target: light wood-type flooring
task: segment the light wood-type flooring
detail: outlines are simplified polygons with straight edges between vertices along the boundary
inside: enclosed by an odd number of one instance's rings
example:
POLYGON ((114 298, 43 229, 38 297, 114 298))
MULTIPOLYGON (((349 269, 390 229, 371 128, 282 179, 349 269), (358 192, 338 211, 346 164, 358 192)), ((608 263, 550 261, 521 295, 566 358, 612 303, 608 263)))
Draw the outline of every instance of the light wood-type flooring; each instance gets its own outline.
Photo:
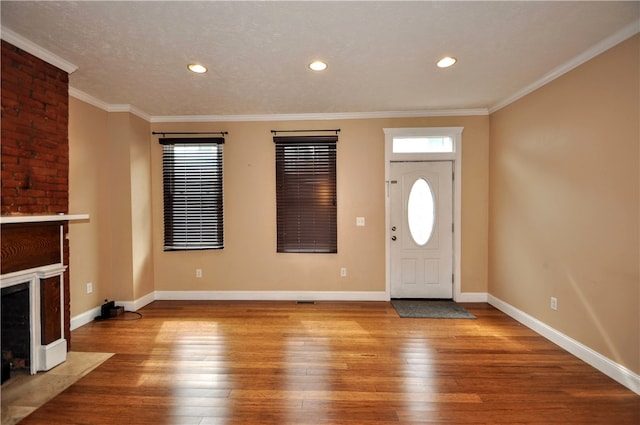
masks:
POLYGON ((72 332, 72 350, 117 353, 108 360, 21 422, 21 424, 247 424, 387 424, 580 424, 640 424, 640 397, 487 304, 464 304, 478 319, 401 319, 388 302, 320 302, 316 304, 297 304, 293 302, 269 302, 157 301, 140 310, 144 317, 140 320, 93 322, 72 332))
POLYGON ((2 385, 0 392, 2 405, 0 423, 2 425, 12 425, 17 423, 85 375, 111 356, 113 354, 91 352, 87 353, 69 352, 65 362, 47 372, 40 372, 34 375, 29 375, 28 371, 14 371, 10 379, 2 385))

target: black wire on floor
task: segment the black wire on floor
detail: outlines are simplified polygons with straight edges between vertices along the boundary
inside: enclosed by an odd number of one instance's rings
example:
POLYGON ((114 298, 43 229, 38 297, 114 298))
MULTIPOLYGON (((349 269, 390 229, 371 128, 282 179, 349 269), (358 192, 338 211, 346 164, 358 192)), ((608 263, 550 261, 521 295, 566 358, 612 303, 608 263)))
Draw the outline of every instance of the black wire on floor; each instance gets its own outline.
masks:
POLYGON ((114 320, 131 321, 135 320, 139 320, 143 317, 141 313, 133 311, 125 311, 119 316, 107 317, 99 316, 95 317, 94 321, 100 322, 101 321, 114 320), (132 313, 131 314, 137 315, 137 317, 131 318, 127 318, 123 317, 128 313, 132 313))
POLYGON ((120 320, 128 321, 135 320, 139 320, 143 317, 141 313, 133 311, 124 311, 124 313, 120 316, 113 317, 113 319, 120 320), (125 318, 126 313, 130 313, 138 316, 139 317, 129 318, 125 318))

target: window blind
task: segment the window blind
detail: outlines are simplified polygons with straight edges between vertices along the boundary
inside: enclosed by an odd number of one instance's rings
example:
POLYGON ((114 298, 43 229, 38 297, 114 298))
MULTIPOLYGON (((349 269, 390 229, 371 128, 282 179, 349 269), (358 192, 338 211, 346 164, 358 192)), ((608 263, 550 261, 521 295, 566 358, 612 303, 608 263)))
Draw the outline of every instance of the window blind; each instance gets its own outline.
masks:
POLYGON ((277 238, 277 252, 322 253, 337 253, 336 163, 336 150, 337 136, 289 136, 287 137, 274 137, 276 153, 277 238))
POLYGON ((223 154, 224 138, 161 138, 160 142, 163 146, 163 187, 164 209, 164 251, 178 250, 223 249, 223 154))

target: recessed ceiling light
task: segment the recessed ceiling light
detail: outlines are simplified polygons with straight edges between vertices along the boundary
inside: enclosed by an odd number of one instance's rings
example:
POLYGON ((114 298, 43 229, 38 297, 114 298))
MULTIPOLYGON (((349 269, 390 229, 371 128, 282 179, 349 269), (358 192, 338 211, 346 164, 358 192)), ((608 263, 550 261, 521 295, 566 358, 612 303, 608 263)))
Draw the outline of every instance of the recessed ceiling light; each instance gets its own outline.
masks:
POLYGON ((208 72, 207 71, 207 69, 205 66, 198 64, 189 64, 188 67, 189 70, 195 73, 199 73, 199 74, 208 72))
POLYGON ((457 62, 457 59, 453 57, 447 56, 442 58, 437 62, 437 66, 440 68, 447 68, 453 65, 457 62))
POLYGON ((314 71, 322 71, 326 69, 327 68, 327 64, 325 62, 319 61, 315 61, 309 64, 309 68, 314 71))

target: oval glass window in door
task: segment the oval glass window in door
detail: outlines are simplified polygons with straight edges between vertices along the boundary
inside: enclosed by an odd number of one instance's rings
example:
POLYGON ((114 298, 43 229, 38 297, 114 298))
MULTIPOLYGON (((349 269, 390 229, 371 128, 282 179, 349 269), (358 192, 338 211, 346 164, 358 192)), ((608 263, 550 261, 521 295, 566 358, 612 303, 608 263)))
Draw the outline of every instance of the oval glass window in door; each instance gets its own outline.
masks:
POLYGON ((433 193, 429 184, 424 178, 419 178, 413 184, 410 191, 408 199, 407 215, 409 230, 412 237, 416 244, 423 246, 429 241, 433 233, 435 218, 434 198, 433 193))

